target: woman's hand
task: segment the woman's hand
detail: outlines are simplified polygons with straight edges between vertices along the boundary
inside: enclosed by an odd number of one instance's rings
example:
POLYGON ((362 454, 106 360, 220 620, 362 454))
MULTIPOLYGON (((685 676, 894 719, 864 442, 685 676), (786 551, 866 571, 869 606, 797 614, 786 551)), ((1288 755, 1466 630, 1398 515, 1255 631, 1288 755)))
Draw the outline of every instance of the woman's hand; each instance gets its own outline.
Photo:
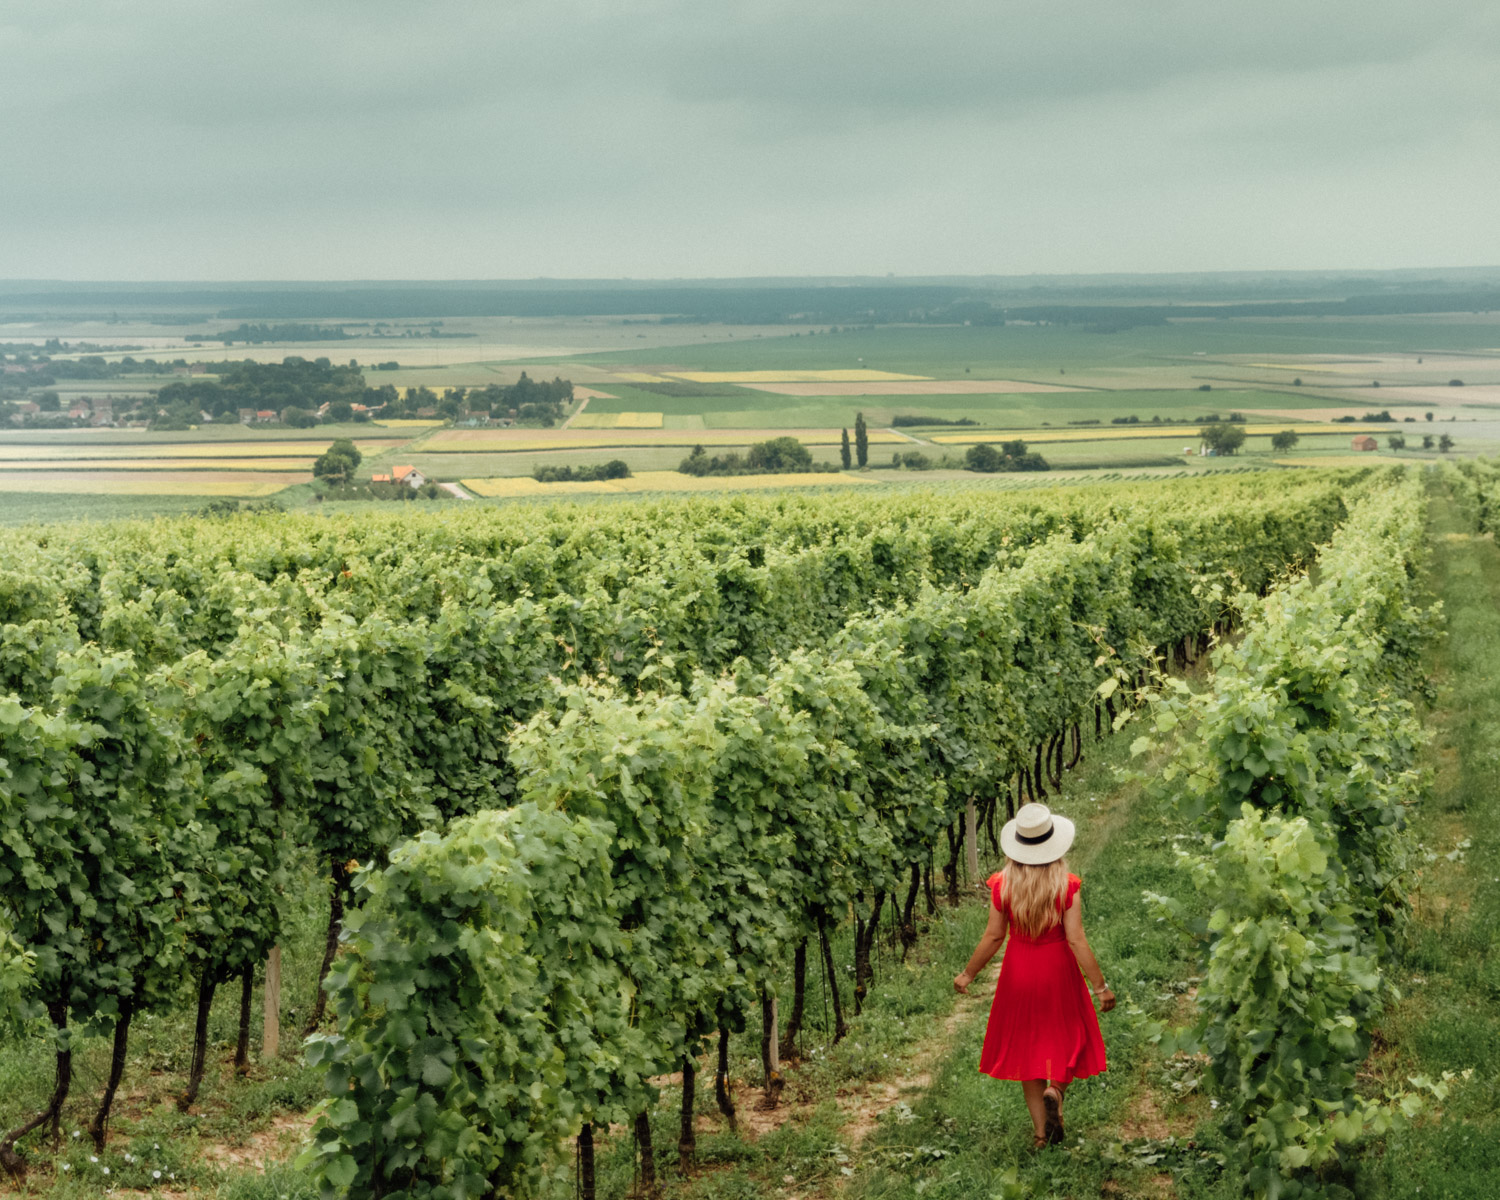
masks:
POLYGON ((973 979, 968 973, 961 973, 954 977, 953 984, 955 991, 962 994, 967 994, 968 988, 973 979))
POLYGON ((1096 993, 1099 1003, 1101 1013, 1106 1013, 1112 1010, 1116 1005, 1116 998, 1112 990, 1107 987, 1096 993))

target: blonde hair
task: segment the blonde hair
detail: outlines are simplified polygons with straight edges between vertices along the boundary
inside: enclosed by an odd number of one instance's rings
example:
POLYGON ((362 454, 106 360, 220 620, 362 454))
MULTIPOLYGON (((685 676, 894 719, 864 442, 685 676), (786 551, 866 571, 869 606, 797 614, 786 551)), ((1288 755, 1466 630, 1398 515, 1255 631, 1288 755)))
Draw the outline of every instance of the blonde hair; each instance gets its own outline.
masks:
POLYGON ((1036 937, 1050 929, 1061 921, 1061 905, 1065 898, 1069 872, 1065 857, 1049 863, 1040 865, 1023 864, 1009 859, 1001 873, 1003 881, 1002 890, 1005 911, 1012 925, 1020 932, 1031 937, 1036 937))

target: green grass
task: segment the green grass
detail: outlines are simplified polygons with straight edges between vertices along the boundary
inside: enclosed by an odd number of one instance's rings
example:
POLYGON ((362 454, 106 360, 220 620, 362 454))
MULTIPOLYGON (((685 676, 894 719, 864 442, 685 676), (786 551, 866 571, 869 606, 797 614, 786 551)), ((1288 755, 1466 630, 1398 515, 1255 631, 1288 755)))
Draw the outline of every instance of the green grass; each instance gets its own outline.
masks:
POLYGON ((708 370, 866 368, 951 378, 1015 377, 1053 383, 1069 383, 1059 372, 1168 365, 1203 373, 1216 355, 1264 355, 1487 350, 1500 345, 1500 322, 1490 315, 1459 315, 1437 319, 1423 317, 1199 320, 1135 328, 1115 333, 1098 333, 1079 326, 930 327, 877 327, 824 335, 734 340, 579 356, 578 362, 606 364, 672 364, 684 369, 708 370))
MULTIPOLYGON (((1240 411, 1252 414, 1265 409, 1319 409, 1345 402, 1300 389, 1222 388, 1203 393, 1185 379, 1183 388, 1084 390, 1068 392, 948 396, 936 395, 795 398, 745 387, 726 395, 722 386, 705 396, 661 396, 627 385, 600 385, 614 397, 590 399, 588 412, 660 411, 667 417, 700 415, 708 428, 773 427, 820 428, 853 426, 856 414, 863 411, 871 425, 887 426, 896 415, 925 415, 947 419, 970 418, 992 428, 1033 428, 1046 424, 1061 427, 1077 421, 1100 420, 1107 426, 1112 418, 1135 416, 1146 422, 1156 415, 1166 420, 1191 422, 1202 415, 1240 411)), ((1402 407, 1397 403, 1381 403, 1375 407, 1402 407)))
POLYGON ((190 430, 166 431, 136 430, 27 430, 13 429, 0 431, 0 457, 7 446, 61 445, 82 448, 109 446, 145 446, 176 444, 243 442, 318 441, 344 437, 362 441, 393 440, 405 441, 424 431, 417 429, 391 429, 369 421, 319 425, 309 429, 299 429, 283 426, 245 426, 237 423, 202 425, 190 430))
MULTIPOLYGON (((508 453, 444 453, 400 452, 367 459, 361 464, 360 475, 381 470, 398 462, 413 465, 431 477, 449 482, 463 479, 530 475, 539 465, 584 465, 622 459, 635 471, 656 470, 674 470, 689 453, 689 447, 622 446, 618 447, 594 447, 578 450, 519 451, 508 453)), ((731 450, 744 454, 748 446, 716 447, 711 451, 717 455, 731 450)), ((837 451, 816 456, 835 460, 837 451)))
POLYGON ((8 493, 0 493, 0 523, 9 525, 78 520, 109 520, 163 516, 178 516, 197 512, 210 500, 205 496, 171 496, 87 495, 44 493, 8 493))

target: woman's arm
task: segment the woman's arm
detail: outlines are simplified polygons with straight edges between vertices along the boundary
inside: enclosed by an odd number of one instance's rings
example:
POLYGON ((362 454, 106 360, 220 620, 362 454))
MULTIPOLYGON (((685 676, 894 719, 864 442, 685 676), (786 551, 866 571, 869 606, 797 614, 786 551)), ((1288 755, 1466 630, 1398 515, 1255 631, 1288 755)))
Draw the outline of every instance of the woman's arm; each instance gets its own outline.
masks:
POLYGON ((1100 1003, 1100 1011, 1105 1012, 1112 1010, 1116 1003, 1114 994, 1106 985, 1101 969, 1084 933, 1081 910, 1081 896, 1075 896, 1073 904, 1064 912, 1064 930, 1067 941, 1078 963, 1100 1003))
POLYGON ((987 926, 965 970, 954 979, 955 990, 961 993, 967 993, 968 986, 990 961, 1003 944, 1007 933, 1007 924, 1003 915, 991 905, 987 926))

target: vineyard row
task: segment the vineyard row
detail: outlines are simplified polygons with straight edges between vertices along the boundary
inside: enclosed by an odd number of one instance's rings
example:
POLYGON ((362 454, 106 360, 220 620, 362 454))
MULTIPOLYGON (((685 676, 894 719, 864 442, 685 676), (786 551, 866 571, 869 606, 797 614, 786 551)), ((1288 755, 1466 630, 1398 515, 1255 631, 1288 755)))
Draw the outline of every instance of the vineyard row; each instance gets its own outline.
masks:
MULTIPOLYGON (((1247 604, 1244 638, 1216 650, 1210 686, 1195 695, 1180 685, 1157 693, 1151 710, 1159 734, 1190 727, 1162 775, 1161 785, 1174 790, 1183 818, 1202 833, 1192 878, 1212 909, 1206 923, 1188 930, 1205 947, 1196 1025, 1167 1036, 1178 1048, 1204 1052, 1230 1154, 1228 1166, 1255 1197, 1315 1196, 1353 1146, 1419 1108, 1422 1090, 1443 1094, 1447 1084, 1417 1078, 1412 1090, 1373 1094, 1356 1078, 1369 1053, 1372 1025, 1394 992, 1385 972, 1407 915, 1406 877, 1413 851, 1406 815, 1422 791, 1414 756, 1424 737, 1410 698, 1422 686, 1417 655, 1435 627, 1435 611, 1420 608, 1418 573, 1424 531, 1422 483, 1415 478, 1361 499, 1310 577, 1296 579, 1247 604)), ((1168 920, 1183 921, 1188 908, 1174 898, 1147 895, 1168 920)))

